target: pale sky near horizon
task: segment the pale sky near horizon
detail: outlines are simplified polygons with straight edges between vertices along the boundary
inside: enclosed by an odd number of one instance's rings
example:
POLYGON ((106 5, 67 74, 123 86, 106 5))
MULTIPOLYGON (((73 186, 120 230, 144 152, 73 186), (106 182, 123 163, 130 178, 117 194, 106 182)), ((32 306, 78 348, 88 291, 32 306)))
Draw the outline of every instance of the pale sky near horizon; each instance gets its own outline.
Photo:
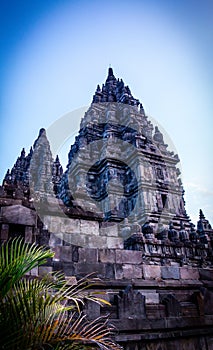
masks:
MULTIPOLYGON (((213 162, 212 157, 213 63, 213 4, 211 0, 196 1, 188 0, 184 1, 156 0, 109 1, 105 2, 96 1, 40 0, 34 1, 17 0, 10 2, 0 2, 1 43, 0 48, 1 101, 0 105, 1 127, 1 176, 2 180, 8 168, 12 167, 24 146, 27 152, 36 138, 41 127, 47 128, 66 113, 90 104, 97 85, 105 82, 109 63, 112 66, 116 77, 121 78, 130 88, 134 97, 139 98, 144 106, 146 113, 158 121, 168 134, 175 146, 180 157, 187 211, 194 223, 198 220, 198 209, 202 208, 207 217, 213 225, 213 186, 212 182, 213 162)), ((70 124, 70 134, 77 132, 70 124)))

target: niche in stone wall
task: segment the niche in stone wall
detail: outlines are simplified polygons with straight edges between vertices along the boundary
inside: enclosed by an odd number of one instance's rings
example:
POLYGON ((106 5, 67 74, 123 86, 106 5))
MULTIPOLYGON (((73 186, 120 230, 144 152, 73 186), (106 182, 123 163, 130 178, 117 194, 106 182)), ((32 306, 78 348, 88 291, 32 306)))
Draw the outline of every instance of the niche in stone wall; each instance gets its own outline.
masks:
POLYGON ((9 237, 12 238, 17 237, 21 237, 25 238, 25 227, 24 225, 16 224, 10 224, 9 227, 9 237))
POLYGON ((161 194, 162 204, 163 208, 167 208, 167 195, 165 194, 161 194))

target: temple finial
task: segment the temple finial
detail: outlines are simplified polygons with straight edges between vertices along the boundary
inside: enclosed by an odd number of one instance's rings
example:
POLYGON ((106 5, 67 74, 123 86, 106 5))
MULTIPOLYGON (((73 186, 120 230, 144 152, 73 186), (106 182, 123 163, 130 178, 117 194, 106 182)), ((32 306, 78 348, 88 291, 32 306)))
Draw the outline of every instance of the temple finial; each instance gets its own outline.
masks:
POLYGON ((199 219, 202 220, 200 219, 205 219, 205 217, 202 210, 200 208, 199 215, 199 219))
POLYGON ((113 76, 114 78, 113 69, 112 70, 111 66, 110 64, 108 71, 108 77, 109 77, 113 76))

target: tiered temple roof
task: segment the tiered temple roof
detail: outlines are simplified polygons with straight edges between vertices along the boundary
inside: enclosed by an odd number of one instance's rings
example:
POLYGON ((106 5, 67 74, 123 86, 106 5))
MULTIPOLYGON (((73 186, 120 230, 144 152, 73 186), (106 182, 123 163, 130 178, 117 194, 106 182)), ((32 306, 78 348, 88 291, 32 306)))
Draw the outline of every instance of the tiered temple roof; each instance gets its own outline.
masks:
POLYGON ((81 122, 80 130, 69 152, 67 169, 64 173, 58 156, 53 160, 48 140, 44 129, 40 130, 39 135, 26 156, 24 148, 12 169, 7 171, 0 192, 1 198, 24 198, 32 201, 32 187, 34 192, 46 193, 61 199, 67 207, 64 211, 72 216, 75 211, 70 209, 76 208, 81 216, 85 211, 92 221, 97 213, 100 220, 110 222, 119 222, 120 233, 124 239, 126 249, 136 249, 144 239, 187 244, 187 242, 211 244, 213 238, 211 226, 201 211, 196 231, 187 214, 183 196, 184 192, 178 166, 179 158, 165 144, 163 135, 158 126, 154 126, 146 115, 143 107, 139 100, 134 98, 128 86, 120 79, 115 78, 112 68, 109 69, 107 78, 101 89, 98 85, 91 105, 81 122))

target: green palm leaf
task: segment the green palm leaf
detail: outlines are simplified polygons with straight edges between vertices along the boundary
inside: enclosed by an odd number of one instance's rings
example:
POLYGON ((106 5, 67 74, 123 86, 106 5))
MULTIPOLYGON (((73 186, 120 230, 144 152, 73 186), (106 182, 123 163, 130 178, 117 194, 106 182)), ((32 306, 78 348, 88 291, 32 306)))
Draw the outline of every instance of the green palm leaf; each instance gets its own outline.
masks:
POLYGON ((76 283, 66 279, 62 273, 56 272, 42 278, 34 278, 26 277, 25 274, 35 267, 43 263, 49 258, 53 256, 52 252, 44 247, 40 247, 34 244, 30 245, 25 243, 20 239, 15 239, 2 245, 0 251, 0 348, 6 350, 34 350, 45 349, 66 350, 70 349, 75 350, 84 349, 86 346, 93 349, 97 347, 114 350, 120 349, 120 346, 111 340, 111 334, 114 328, 109 326, 107 318, 99 318, 91 322, 87 321, 86 316, 79 311, 85 304, 85 300, 91 300, 101 305, 109 303, 102 298, 97 298, 97 292, 88 293, 88 289, 101 281, 93 278, 90 274, 76 283))

